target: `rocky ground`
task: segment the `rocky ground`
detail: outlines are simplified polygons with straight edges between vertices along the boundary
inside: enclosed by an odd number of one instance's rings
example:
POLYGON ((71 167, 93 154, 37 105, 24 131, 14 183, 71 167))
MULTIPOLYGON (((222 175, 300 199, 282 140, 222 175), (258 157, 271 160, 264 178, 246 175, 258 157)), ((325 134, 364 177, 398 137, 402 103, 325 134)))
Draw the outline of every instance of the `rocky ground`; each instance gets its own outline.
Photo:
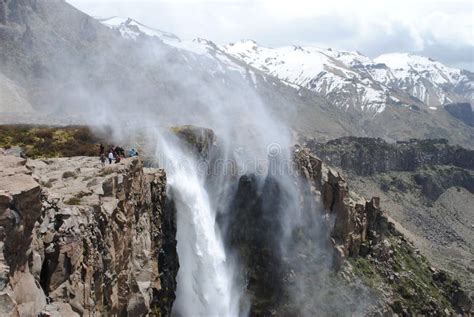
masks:
MULTIPOLYGON (((447 316, 472 314, 472 301, 458 277, 462 271, 444 267, 442 260, 451 256, 450 263, 465 269, 469 268, 472 244, 470 205, 472 174, 468 152, 456 147, 457 153, 465 153, 468 159, 455 161, 458 166, 434 165, 428 168, 423 162, 443 162, 443 155, 431 155, 426 151, 416 152, 417 160, 411 161, 404 157, 418 148, 413 142, 411 150, 390 152, 390 145, 382 146, 385 160, 375 160, 377 168, 361 160, 345 173, 338 173, 338 154, 365 152, 371 145, 346 147, 336 142, 330 144, 331 167, 315 156, 314 149, 326 161, 322 148, 296 146, 293 150, 294 184, 299 195, 298 206, 305 212, 288 237, 280 217, 288 212, 285 187, 269 172, 260 188, 252 175, 239 175, 235 196, 229 204, 231 219, 217 219, 228 226, 226 240, 242 265, 240 274, 251 303, 250 316, 326 315, 331 316, 367 315, 382 316, 397 314, 402 316, 423 315, 447 316), (409 171, 388 171, 392 166, 414 168, 409 171), (431 250, 420 242, 422 238, 438 247, 431 250), (290 246, 283 253, 282 241, 290 246), (353 171, 368 173, 361 176, 353 171)), ((53 316, 73 316, 78 315, 169 316, 175 296, 176 276, 179 266, 175 241, 176 228, 174 203, 166 197, 166 176, 163 170, 144 168, 141 158, 128 158, 117 164, 101 166, 96 157, 42 158, 27 161, 18 157, 0 154, 0 314, 7 316, 49 314, 53 316)), ((213 130, 184 126, 173 130, 188 146, 191 153, 212 163, 218 151, 213 130)), ((422 148, 452 155, 451 148, 444 144, 434 146, 428 142, 422 148)))
POLYGON ((109 165, 102 168, 97 158, 79 157, 53 159, 25 160, 17 157, 0 155, 0 190, 1 260, 0 307, 2 316, 35 316, 41 313, 46 313, 52 316, 68 316, 112 314, 136 316, 151 312, 168 316, 174 299, 175 277, 178 268, 174 237, 175 227, 168 216, 172 211, 166 211, 166 176, 162 170, 144 170, 141 160, 137 158, 124 159, 120 164, 109 165), (166 258, 160 254, 167 250, 166 258))

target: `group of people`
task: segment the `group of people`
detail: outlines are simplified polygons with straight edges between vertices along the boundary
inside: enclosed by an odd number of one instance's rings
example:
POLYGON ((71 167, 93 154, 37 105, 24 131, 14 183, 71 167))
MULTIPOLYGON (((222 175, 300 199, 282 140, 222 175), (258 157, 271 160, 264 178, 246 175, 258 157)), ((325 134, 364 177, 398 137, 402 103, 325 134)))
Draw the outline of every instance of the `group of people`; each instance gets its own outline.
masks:
MULTIPOLYGON (((99 149, 100 163, 101 161, 102 166, 105 166, 107 160, 108 160, 110 165, 111 164, 115 161, 115 163, 119 163, 124 157, 125 159, 125 151, 122 147, 118 146, 111 146, 106 155, 105 148, 103 144, 100 144, 99 149)), ((138 152, 134 149, 133 148, 128 151, 128 157, 131 157, 138 156, 138 152)))

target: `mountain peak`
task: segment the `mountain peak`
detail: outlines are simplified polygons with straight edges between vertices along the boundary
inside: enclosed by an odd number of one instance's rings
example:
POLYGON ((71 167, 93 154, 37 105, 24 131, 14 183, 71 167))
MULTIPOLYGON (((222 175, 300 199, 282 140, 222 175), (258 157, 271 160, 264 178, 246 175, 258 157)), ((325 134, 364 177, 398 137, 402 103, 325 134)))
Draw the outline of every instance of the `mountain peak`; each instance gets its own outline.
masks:
POLYGON ((462 74, 460 70, 448 67, 439 62, 429 58, 410 53, 392 53, 382 55, 373 60, 358 51, 349 51, 300 46, 296 45, 277 48, 267 48, 257 45, 254 41, 246 40, 224 46, 224 51, 233 56, 256 68, 285 82, 314 91, 328 98, 336 106, 346 109, 352 108, 379 113, 383 111, 387 104, 396 104, 410 107, 414 103, 421 102, 418 106, 423 104, 430 109, 447 103, 469 99, 472 80, 462 74), (351 96, 353 91, 357 91, 357 98, 345 97, 340 96, 351 96), (466 83, 461 90, 459 84, 466 83))
POLYGON ((453 68, 450 68, 435 60, 429 57, 419 55, 412 53, 397 52, 391 53, 383 54, 378 57, 374 59, 374 61, 386 64, 386 65, 394 69, 404 69, 424 67, 436 66, 444 69, 452 71, 457 71, 453 68))
POLYGON ((256 41, 249 39, 244 39, 237 42, 228 44, 226 47, 232 47, 237 48, 241 50, 253 50, 257 49, 259 45, 258 45, 256 41))
POLYGON ((180 42, 181 40, 179 37, 171 33, 152 28, 141 23, 129 17, 123 17, 116 16, 109 18, 99 18, 98 20, 103 24, 108 27, 119 31, 123 37, 131 39, 135 39, 142 34, 153 37, 157 37, 164 41, 173 41, 180 42))

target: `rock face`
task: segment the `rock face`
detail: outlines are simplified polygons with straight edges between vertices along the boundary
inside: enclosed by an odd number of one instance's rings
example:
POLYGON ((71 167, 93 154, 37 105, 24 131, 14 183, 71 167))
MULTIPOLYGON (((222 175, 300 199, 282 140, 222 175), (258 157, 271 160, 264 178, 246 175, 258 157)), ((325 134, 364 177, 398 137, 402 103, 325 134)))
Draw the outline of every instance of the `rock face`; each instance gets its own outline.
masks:
POLYGON ((381 205, 385 206, 387 213, 412 239, 415 244, 429 259, 436 266, 452 272, 463 282, 470 294, 474 294, 474 282, 472 269, 474 240, 472 233, 472 226, 474 215, 471 210, 474 199, 474 151, 451 145, 442 140, 414 140, 389 144, 379 139, 357 138, 344 138, 324 143, 308 141, 308 145, 325 163, 337 167, 350 181, 353 190, 366 197, 375 196, 380 197, 381 205))
POLYGON ((25 160, 10 156, 0 156, 0 275, 0 295, 2 303, 0 310, 2 316, 35 315, 47 304, 45 295, 38 286, 39 279, 35 280, 31 274, 28 266, 29 248, 32 242, 32 232, 36 222, 41 216, 41 187, 33 178, 30 171, 25 167, 25 160))
POLYGON ((304 179, 309 180, 322 180, 321 195, 322 212, 334 217, 334 222, 328 222, 327 226, 331 236, 334 250, 334 265, 336 270, 340 270, 349 263, 354 263, 353 273, 364 281, 369 281, 375 289, 384 290, 383 301, 388 304, 389 312, 406 315, 420 314, 429 315, 448 315, 455 313, 468 315, 472 313, 472 301, 457 280, 452 279, 448 274, 430 267, 425 258, 420 255, 414 255, 414 248, 395 227, 380 207, 380 198, 374 197, 368 202, 350 190, 345 180, 336 172, 326 169, 317 158, 306 149, 298 149, 295 153, 295 159, 304 179), (319 161, 318 168, 314 168, 312 162, 319 161), (439 280, 439 274, 447 278, 439 280), (301 161, 301 156, 309 158, 301 161), (328 175, 320 175, 326 171, 328 175), (312 169, 312 173, 307 172, 312 169))
POLYGON ((444 106, 444 109, 454 117, 462 121, 468 125, 474 127, 474 113, 473 111, 470 103, 455 103, 453 104, 449 104, 444 106))
MULTIPOLYGON (((324 183, 322 193, 322 202, 326 210, 335 217, 332 235, 339 256, 343 258, 348 256, 357 257, 361 251, 362 244, 368 241, 370 233, 376 235, 376 232, 384 232, 387 221, 382 215, 379 205, 379 199, 375 197, 368 202, 362 199, 354 199, 350 194, 347 184, 343 178, 328 171, 328 180, 324 183)), ((340 265, 340 258, 336 264, 340 265)))
POLYGON ((309 181, 309 187, 312 188, 311 195, 320 195, 321 213, 328 213, 334 217, 333 224, 328 222, 327 224, 331 233, 332 240, 336 251, 336 256, 342 257, 336 260, 336 266, 340 265, 343 258, 348 256, 357 257, 361 251, 361 245, 368 241, 370 234, 375 235, 375 232, 382 232, 386 231, 388 222, 386 218, 382 216, 382 212, 379 205, 379 199, 375 197, 368 201, 350 191, 346 181, 336 172, 323 166, 322 161, 319 159, 306 148, 297 147, 294 153, 294 158, 296 167, 303 179, 309 181))
POLYGON ((215 141, 214 130, 209 129, 190 125, 181 126, 173 127, 172 130, 176 135, 179 138, 185 143, 188 148, 192 151, 193 155, 197 156, 202 159, 207 159, 210 153, 212 147, 215 141))
POLYGON ((351 137, 345 137, 324 143, 319 143, 314 140, 307 140, 308 147, 325 162, 331 165, 339 167, 346 171, 355 173, 357 175, 366 176, 388 171, 413 171, 417 168, 424 165, 451 165, 462 168, 474 170, 474 151, 457 146, 449 145, 447 141, 442 139, 437 139, 401 141, 394 144, 387 143, 383 139, 351 137))
MULTIPOLYGON (((361 315, 379 314, 430 315, 469 314, 472 306, 471 301, 459 282, 443 271, 432 268, 427 260, 416 252, 413 245, 405 239, 381 208, 380 199, 376 197, 366 200, 349 189, 348 183, 339 173, 329 168, 307 148, 296 146, 293 152, 292 181, 296 186, 298 201, 292 202, 287 188, 277 174, 268 173, 263 180, 259 180, 257 175, 245 175, 240 177, 230 208, 227 230, 227 243, 238 256, 242 271, 238 274, 244 279, 250 301, 250 315, 260 316, 315 315, 346 315, 356 312, 361 315), (284 219, 285 214, 301 219, 290 225, 294 219, 284 219), (437 278, 437 273, 447 277, 442 281, 437 278), (296 209, 302 210, 301 215, 297 214, 296 209)), ((269 164, 279 164, 271 160, 269 164)))
MULTIPOLYGON (((356 218, 349 206, 342 205, 350 202, 342 199, 339 207, 326 211, 323 207, 322 191, 329 186, 322 162, 306 149, 296 146, 293 152, 292 174, 282 178, 280 174, 271 174, 271 170, 282 170, 269 168, 269 172, 263 180, 259 180, 257 175, 245 175, 240 178, 230 209, 230 216, 227 240, 230 246, 238 254, 242 269, 241 276, 244 278, 251 304, 249 314, 253 316, 324 315, 330 314, 345 315, 355 312, 362 314, 367 313, 370 291, 362 286, 351 286, 333 270, 340 267, 349 254, 345 249, 356 249, 356 235, 362 236, 362 231, 368 231, 366 222, 365 227, 356 227, 356 218), (337 213, 336 226, 330 219, 337 213), (331 236, 338 237, 338 241, 331 243, 331 236), (347 228, 343 230, 341 224, 347 224, 347 228), (288 187, 287 179, 293 184, 288 187), (347 219, 342 218, 345 210, 347 219), (344 299, 345 305, 339 305, 344 299), (339 254, 340 248, 345 250, 339 254), (294 188, 298 193, 291 192, 294 188)), ((279 164, 278 159, 272 158, 269 165, 279 164)), ((365 235, 359 238, 359 245, 367 239, 365 235)), ((332 196, 335 201, 343 196, 332 196)), ((355 251, 350 255, 357 256, 355 251)))
POLYGON ((1 278, 2 316, 35 315, 44 312, 54 316, 95 315, 113 314, 124 316, 139 316, 149 314, 166 316, 170 314, 176 285, 175 278, 179 266, 175 248, 175 231, 174 210, 166 198, 166 176, 163 170, 144 170, 140 158, 126 159, 119 164, 109 165, 103 168, 95 158, 80 157, 29 161, 26 165, 24 160, 8 156, 0 156, 1 175, 0 184, 1 246, 1 278))

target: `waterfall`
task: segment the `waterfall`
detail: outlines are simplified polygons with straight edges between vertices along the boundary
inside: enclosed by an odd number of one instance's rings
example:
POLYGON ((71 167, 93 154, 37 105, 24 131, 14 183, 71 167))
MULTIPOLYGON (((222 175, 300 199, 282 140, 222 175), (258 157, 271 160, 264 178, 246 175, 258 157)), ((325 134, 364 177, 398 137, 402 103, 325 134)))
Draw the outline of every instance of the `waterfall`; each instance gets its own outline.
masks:
POLYGON ((161 149, 165 157, 169 188, 176 205, 177 213, 177 249, 180 262, 180 268, 178 272, 176 299, 173 309, 173 313, 178 316, 226 316, 233 317, 239 315, 239 303, 240 295, 235 286, 231 260, 227 256, 222 237, 216 223, 216 211, 212 209, 209 197, 204 185, 204 181, 199 174, 191 156, 185 154, 178 148, 164 143, 161 149))

